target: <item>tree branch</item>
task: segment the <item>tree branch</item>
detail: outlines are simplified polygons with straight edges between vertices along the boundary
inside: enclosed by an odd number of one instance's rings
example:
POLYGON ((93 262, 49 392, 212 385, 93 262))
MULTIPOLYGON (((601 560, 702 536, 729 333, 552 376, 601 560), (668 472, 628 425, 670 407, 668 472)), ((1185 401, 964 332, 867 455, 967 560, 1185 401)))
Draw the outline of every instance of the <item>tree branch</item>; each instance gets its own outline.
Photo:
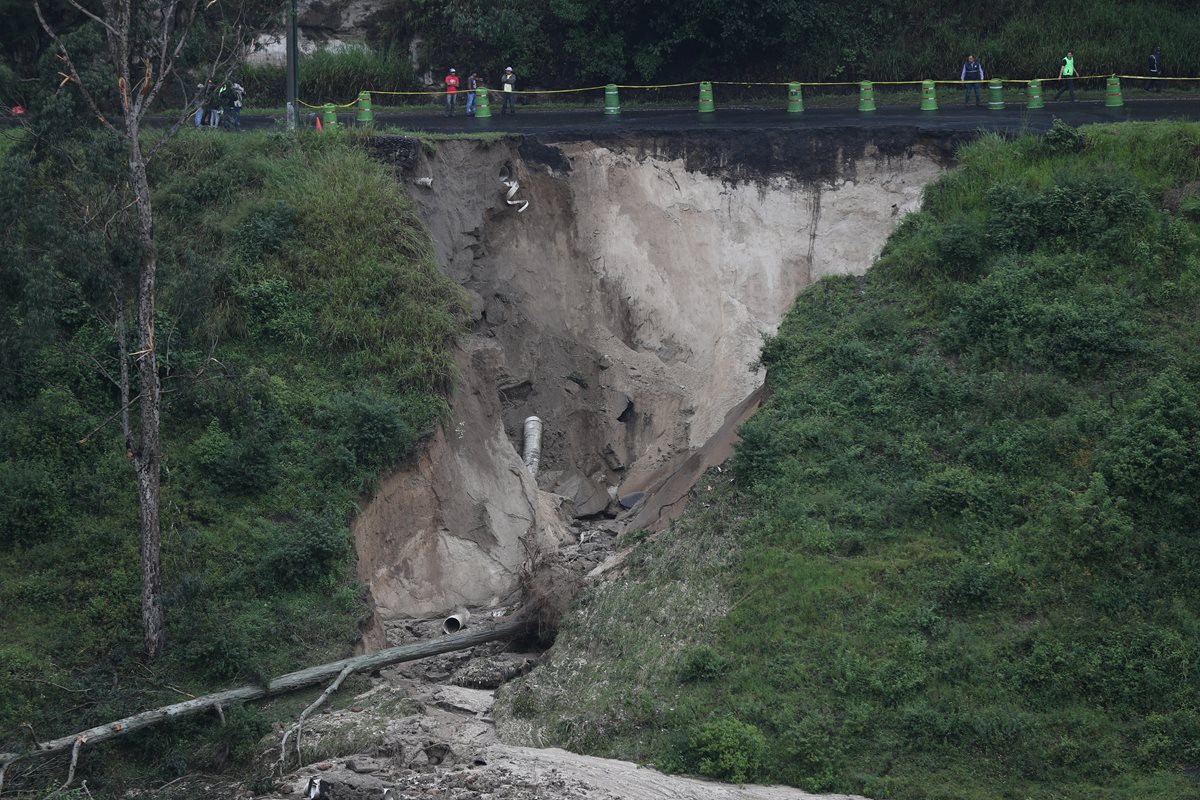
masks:
POLYGON ((73 782, 80 750, 86 738, 80 735, 76 736, 72 751, 68 774, 66 780, 58 789, 51 793, 48 797, 53 797, 63 793, 70 785, 73 782))
POLYGON ((49 24, 43 15, 39 0, 34 0, 33 5, 40 24, 43 29, 56 45, 70 72, 70 79, 78 86, 87 103, 99 121, 105 126, 115 133, 120 133, 107 119, 101 111, 94 98, 81 79, 67 49, 56 32, 49 24))
POLYGON ((111 35, 117 35, 117 31, 105 20, 92 12, 75 0, 68 0, 71 6, 86 16, 104 27, 111 35))
POLYGON ((297 720, 285 733, 281 740, 280 751, 279 770, 282 777, 286 762, 286 747, 288 738, 295 732, 295 745, 298 763, 302 763, 301 747, 302 729, 303 724, 310 714, 322 705, 339 687, 352 670, 352 664, 347 664, 332 683, 328 686, 320 696, 301 713, 297 720))
POLYGON ((15 762, 54 755, 72 749, 79 740, 92 745, 164 722, 199 713, 220 705, 256 700, 308 688, 340 675, 378 670, 391 665, 465 649, 489 642, 518 636, 530 629, 530 622, 524 617, 491 627, 440 637, 436 639, 395 647, 304 669, 273 678, 265 684, 250 685, 215 693, 146 711, 61 738, 35 744, 33 750, 27 753, 0 753, 0 773, 15 762))

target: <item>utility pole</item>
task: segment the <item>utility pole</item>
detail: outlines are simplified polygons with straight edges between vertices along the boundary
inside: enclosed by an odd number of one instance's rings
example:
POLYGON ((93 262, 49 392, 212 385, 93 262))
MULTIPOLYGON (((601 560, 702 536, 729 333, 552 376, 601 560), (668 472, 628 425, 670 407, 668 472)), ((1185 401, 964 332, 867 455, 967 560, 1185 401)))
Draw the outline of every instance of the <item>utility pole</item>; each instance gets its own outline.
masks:
POLYGON ((297 128, 298 108, 298 90, 299 86, 298 63, 299 56, 298 47, 298 38, 296 14, 296 0, 288 0, 286 55, 286 80, 287 126, 289 131, 293 131, 297 128))

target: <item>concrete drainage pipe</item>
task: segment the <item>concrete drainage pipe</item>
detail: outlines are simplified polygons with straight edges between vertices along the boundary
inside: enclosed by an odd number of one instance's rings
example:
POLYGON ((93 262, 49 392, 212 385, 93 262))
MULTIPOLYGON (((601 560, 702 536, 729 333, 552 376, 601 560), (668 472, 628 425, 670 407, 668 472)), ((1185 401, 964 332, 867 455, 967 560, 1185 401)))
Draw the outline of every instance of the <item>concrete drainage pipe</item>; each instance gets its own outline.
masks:
POLYGON ((525 465, 529 472, 536 478, 539 466, 542 434, 542 422, 538 416, 529 416, 524 423, 524 443, 523 456, 525 465))
POLYGON ((450 634, 458 632, 462 630, 467 626, 471 616, 469 611, 464 608, 457 611, 445 619, 443 623, 443 633, 450 634))

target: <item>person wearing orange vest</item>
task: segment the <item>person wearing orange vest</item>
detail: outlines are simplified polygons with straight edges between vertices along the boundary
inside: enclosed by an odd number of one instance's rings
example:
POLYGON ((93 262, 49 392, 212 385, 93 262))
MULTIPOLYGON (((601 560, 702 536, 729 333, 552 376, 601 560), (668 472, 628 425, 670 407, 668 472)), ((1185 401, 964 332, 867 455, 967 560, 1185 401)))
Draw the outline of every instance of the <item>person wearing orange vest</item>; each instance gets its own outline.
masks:
POLYGON ((1073 51, 1068 51, 1062 62, 1059 73, 1060 87, 1054 98, 1056 102, 1064 92, 1069 91, 1070 101, 1075 103, 1074 82, 1074 78, 1077 73, 1074 62, 1073 51))
POLYGON ((450 68, 447 75, 444 80, 446 95, 445 103, 446 105, 445 116, 449 117, 453 115, 455 107, 459 81, 454 68, 450 68))

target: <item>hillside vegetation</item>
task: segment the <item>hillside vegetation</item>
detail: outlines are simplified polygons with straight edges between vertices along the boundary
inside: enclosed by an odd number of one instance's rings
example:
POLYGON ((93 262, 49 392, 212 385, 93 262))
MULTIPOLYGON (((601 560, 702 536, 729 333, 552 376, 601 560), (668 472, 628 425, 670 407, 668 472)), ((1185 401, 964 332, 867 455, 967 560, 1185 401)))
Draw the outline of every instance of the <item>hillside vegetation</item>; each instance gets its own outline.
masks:
POLYGON ((686 520, 638 547, 623 578, 583 595, 546 665, 504 692, 504 729, 519 738, 731 780, 773 782, 894 799, 963 798, 1193 799, 1200 790, 1200 537, 1200 254, 1200 125, 1166 124, 1055 129, 1009 142, 987 135, 961 153, 961 167, 928 187, 922 211, 905 219, 866 278, 827 277, 804 292, 762 354, 772 394, 764 408, 745 425, 732 470, 708 475, 686 520))
MULTIPOLYGON (((452 65, 464 76, 474 70, 493 87, 505 66, 514 66, 522 89, 593 86, 610 82, 640 84, 703 80, 738 81, 824 81, 957 79, 965 54, 975 52, 991 76, 1023 78, 1056 76, 1061 57, 1071 48, 1085 74, 1143 74, 1151 48, 1161 45, 1166 75, 1200 77, 1200 19, 1193 0, 1061 0, 1053 4, 1024 0, 983 3, 960 0, 776 0, 761 2, 606 0, 455 0, 392 0, 370 24, 366 46, 313 54, 300 59, 301 97, 309 103, 350 102, 360 90, 397 91, 420 89, 427 69, 437 82, 452 65), (419 40, 414 70, 409 53, 415 37, 419 40)), ((18 78, 32 74, 46 41, 27 1, 0 0, 8 25, 0 33, 0 102, 30 104, 29 87, 18 78)), ((283 68, 248 64, 235 76, 248 88, 250 107, 279 106, 284 102, 283 68)), ((659 99, 694 101, 695 87, 659 92, 625 92, 622 100, 659 99)), ((51 18, 62 31, 84 20, 71 9, 50 7, 51 18)), ((181 90, 170 89, 164 103, 179 108, 189 102, 181 90)), ((375 97, 375 102, 431 103, 437 98, 375 97)), ((319 15, 346 2, 312 3, 319 15)), ((742 91, 737 87, 718 87, 721 98, 742 91)), ((566 95, 542 100, 572 101, 583 95, 566 95)), ((764 87, 761 91, 777 96, 780 87, 764 87)))
MULTIPOLYGON (((319 100, 349 101, 362 88, 390 89, 383 65, 405 60, 413 35, 420 37, 420 60, 437 82, 451 65, 465 75, 474 70, 494 86, 505 66, 514 66, 524 88, 590 86, 610 82, 637 84, 703 80, 787 81, 956 79, 967 52, 979 55, 990 75, 1019 78, 1055 76, 1065 51, 1073 48, 1085 74, 1142 74, 1151 48, 1161 45, 1167 74, 1200 77, 1200 19, 1191 0, 1063 0, 1052 5, 1026 0, 983 3, 947 0, 913 3, 906 0, 775 0, 771 2, 645 2, 641 0, 464 0, 449 6, 436 0, 402 0, 382 15, 372 45, 379 55, 373 60, 358 52, 301 62, 302 85, 330 92, 319 100)), ((282 70, 255 68, 249 73, 262 103, 280 102, 282 70)), ((693 100, 695 87, 665 94, 675 100, 693 100)), ((651 96, 639 91, 623 99, 651 96)))
MULTIPOLYGON (((114 304, 136 271, 136 249, 105 197, 120 170, 121 147, 101 133, 81 140, 44 131, 11 145, 3 158, 0 203, 6 261, 0 284, 0 588, 0 751, 29 744, 26 722, 45 739, 194 693, 347 655, 367 610, 354 576, 349 524, 358 497, 372 488, 379 472, 405 458, 439 415, 452 378, 451 344, 462 324, 464 301, 458 287, 438 273, 427 234, 398 182, 355 143, 336 137, 183 134, 153 162, 160 259, 159 337, 164 389, 163 557, 168 643, 166 659, 150 668, 141 664, 137 500, 116 414, 114 304)), ((124 746, 168 778, 194 768, 212 768, 254 743, 270 725, 252 709, 232 709, 225 729, 204 720, 159 729, 124 746), (193 728, 208 732, 207 745, 187 736, 193 728)), ((93 775, 92 790, 106 788, 105 778, 93 775)), ((89 770, 105 759, 84 759, 89 770)))

